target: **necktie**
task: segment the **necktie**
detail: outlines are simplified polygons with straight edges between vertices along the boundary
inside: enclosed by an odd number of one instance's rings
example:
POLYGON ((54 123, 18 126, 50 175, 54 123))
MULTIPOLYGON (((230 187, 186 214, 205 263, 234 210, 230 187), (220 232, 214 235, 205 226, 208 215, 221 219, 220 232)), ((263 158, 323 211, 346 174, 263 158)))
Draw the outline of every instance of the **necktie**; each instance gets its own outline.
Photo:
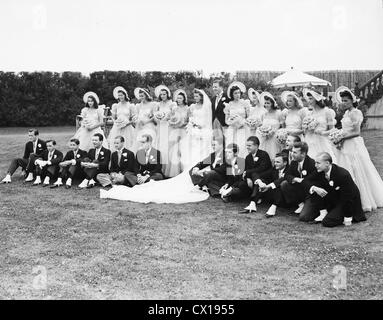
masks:
POLYGON ((48 160, 50 161, 52 158, 52 154, 53 153, 49 152, 48 160))
POLYGON ((37 139, 34 143, 34 150, 33 148, 35 154, 37 150, 37 139))
POLYGON ((216 99, 215 104, 215 109, 216 109, 220 100, 222 95, 220 94, 219 94, 216 99))
POLYGON ((146 164, 148 164, 149 156, 149 151, 147 151, 146 154, 146 164))
POLYGON ((279 178, 282 178, 283 176, 283 170, 279 170, 279 178))
POLYGON ((76 159, 77 153, 77 151, 74 151, 74 159, 76 159))
POLYGON ((301 177, 302 175, 302 164, 300 161, 298 164, 298 171, 300 175, 301 177))
POLYGON ((325 177, 328 181, 330 180, 330 176, 329 173, 327 173, 326 172, 325 177))
POLYGON ((118 150, 118 164, 120 164, 121 158, 121 150, 118 150))
POLYGON ((96 149, 95 158, 95 160, 97 160, 99 155, 99 149, 96 149))

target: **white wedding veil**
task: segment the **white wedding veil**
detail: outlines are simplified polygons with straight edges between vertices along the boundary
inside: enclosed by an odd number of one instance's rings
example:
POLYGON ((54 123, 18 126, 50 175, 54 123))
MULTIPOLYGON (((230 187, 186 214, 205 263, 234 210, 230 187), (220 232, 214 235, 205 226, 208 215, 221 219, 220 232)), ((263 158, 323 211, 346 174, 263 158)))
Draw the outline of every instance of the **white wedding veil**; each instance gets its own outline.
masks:
POLYGON ((205 114, 206 124, 206 128, 210 130, 212 130, 212 120, 211 122, 212 116, 212 103, 210 99, 203 89, 195 89, 193 90, 203 95, 203 103, 202 107, 205 114))

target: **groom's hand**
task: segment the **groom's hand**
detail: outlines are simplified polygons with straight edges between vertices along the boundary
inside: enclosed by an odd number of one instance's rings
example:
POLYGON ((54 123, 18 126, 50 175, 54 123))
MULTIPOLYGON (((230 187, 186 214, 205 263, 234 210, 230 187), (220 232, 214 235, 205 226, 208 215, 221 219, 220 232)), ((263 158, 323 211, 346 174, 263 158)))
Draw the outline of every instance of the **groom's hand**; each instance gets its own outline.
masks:
POLYGON ((312 190, 312 193, 317 193, 319 196, 323 198, 324 197, 329 193, 325 190, 325 189, 314 186, 313 186, 311 190, 312 190))
POLYGON ((195 167, 192 169, 192 175, 197 175, 199 170, 199 168, 195 167))

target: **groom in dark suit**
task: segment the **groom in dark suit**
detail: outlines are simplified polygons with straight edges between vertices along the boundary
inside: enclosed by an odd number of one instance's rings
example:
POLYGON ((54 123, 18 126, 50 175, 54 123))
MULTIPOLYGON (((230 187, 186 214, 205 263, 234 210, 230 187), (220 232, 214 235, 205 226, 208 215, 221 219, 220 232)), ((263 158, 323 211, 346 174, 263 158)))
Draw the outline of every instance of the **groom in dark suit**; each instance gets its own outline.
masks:
POLYGON ((332 158, 328 153, 324 152, 317 155, 315 162, 317 172, 307 181, 310 196, 303 209, 300 215, 300 221, 313 221, 319 223, 326 227, 334 227, 340 225, 351 225, 352 221, 358 222, 366 220, 361 204, 360 193, 350 174, 347 170, 332 163, 332 158))
POLYGON ((295 211, 295 213, 299 214, 302 212, 308 191, 306 182, 316 171, 315 165, 315 161, 307 155, 308 151, 308 146, 306 142, 298 142, 294 144, 292 151, 292 156, 293 160, 290 164, 285 175, 285 181, 282 182, 281 187, 282 192, 287 205, 298 205, 298 207, 295 211))
POLYGON ((36 129, 29 129, 28 132, 29 141, 26 143, 25 148, 24 154, 22 158, 17 158, 13 159, 8 170, 5 178, 0 183, 11 183, 11 177, 17 169, 18 167, 22 167, 23 175, 27 176, 25 181, 29 182, 33 181, 33 174, 35 170, 35 161, 43 155, 43 151, 47 149, 45 141, 39 139, 39 131, 36 129))
POLYGON ((228 103, 230 100, 226 94, 223 90, 222 80, 216 78, 213 83, 212 88, 214 93, 214 97, 212 99, 212 123, 214 132, 214 136, 222 138, 224 136, 224 132, 227 127, 225 120, 225 112, 224 114, 225 103, 228 103))
POLYGON ((132 187, 137 184, 141 184, 149 182, 151 180, 163 180, 164 176, 162 172, 162 168, 161 155, 160 151, 152 147, 152 143, 153 139, 151 135, 147 134, 143 134, 140 138, 140 142, 143 147, 137 151, 136 158, 136 164, 137 168, 136 172, 129 172, 124 175, 128 183, 132 187))

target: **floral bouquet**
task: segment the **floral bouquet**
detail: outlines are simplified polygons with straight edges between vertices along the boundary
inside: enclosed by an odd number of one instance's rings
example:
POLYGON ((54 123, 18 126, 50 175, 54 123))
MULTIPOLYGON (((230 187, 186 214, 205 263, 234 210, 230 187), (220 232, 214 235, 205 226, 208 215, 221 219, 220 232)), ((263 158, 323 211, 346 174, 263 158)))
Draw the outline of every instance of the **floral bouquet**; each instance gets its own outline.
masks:
POLYGON ((287 130, 283 128, 276 130, 276 138, 279 144, 280 143, 281 145, 285 145, 286 143, 287 138, 288 134, 288 130, 287 130))
POLYGON ((176 113, 176 114, 171 115, 171 116, 168 122, 169 122, 169 125, 173 127, 179 127, 181 124, 181 119, 180 115, 176 113))
POLYGON ((309 115, 304 118, 302 122, 302 129, 305 131, 314 131, 317 127, 319 124, 319 122, 313 117, 309 115))
POLYGON ((81 121, 81 125, 86 128, 86 129, 91 130, 91 127, 94 126, 94 122, 89 120, 90 119, 85 118, 81 121))
POLYGON ((114 122, 116 124, 117 128, 123 128, 127 126, 129 121, 126 119, 117 118, 114 122))
POLYGON ((245 123, 245 119, 238 115, 232 115, 234 116, 230 116, 227 123, 230 126, 236 128, 241 128, 245 123))
POLYGON ((261 136, 267 138, 268 138, 274 135, 275 131, 270 125, 261 125, 261 126, 257 128, 257 133, 261 136))
POLYGON ((252 129, 256 129, 258 127, 262 125, 262 120, 258 118, 249 118, 247 119, 246 119, 245 123, 252 129))
POLYGON ((160 111, 156 111, 154 114, 155 119, 159 121, 164 120, 165 116, 166 118, 166 113, 164 112, 159 110, 160 111))
POLYGON ((334 129, 332 130, 331 130, 328 136, 329 139, 339 150, 342 146, 342 141, 345 136, 345 134, 343 130, 341 129, 334 129))

